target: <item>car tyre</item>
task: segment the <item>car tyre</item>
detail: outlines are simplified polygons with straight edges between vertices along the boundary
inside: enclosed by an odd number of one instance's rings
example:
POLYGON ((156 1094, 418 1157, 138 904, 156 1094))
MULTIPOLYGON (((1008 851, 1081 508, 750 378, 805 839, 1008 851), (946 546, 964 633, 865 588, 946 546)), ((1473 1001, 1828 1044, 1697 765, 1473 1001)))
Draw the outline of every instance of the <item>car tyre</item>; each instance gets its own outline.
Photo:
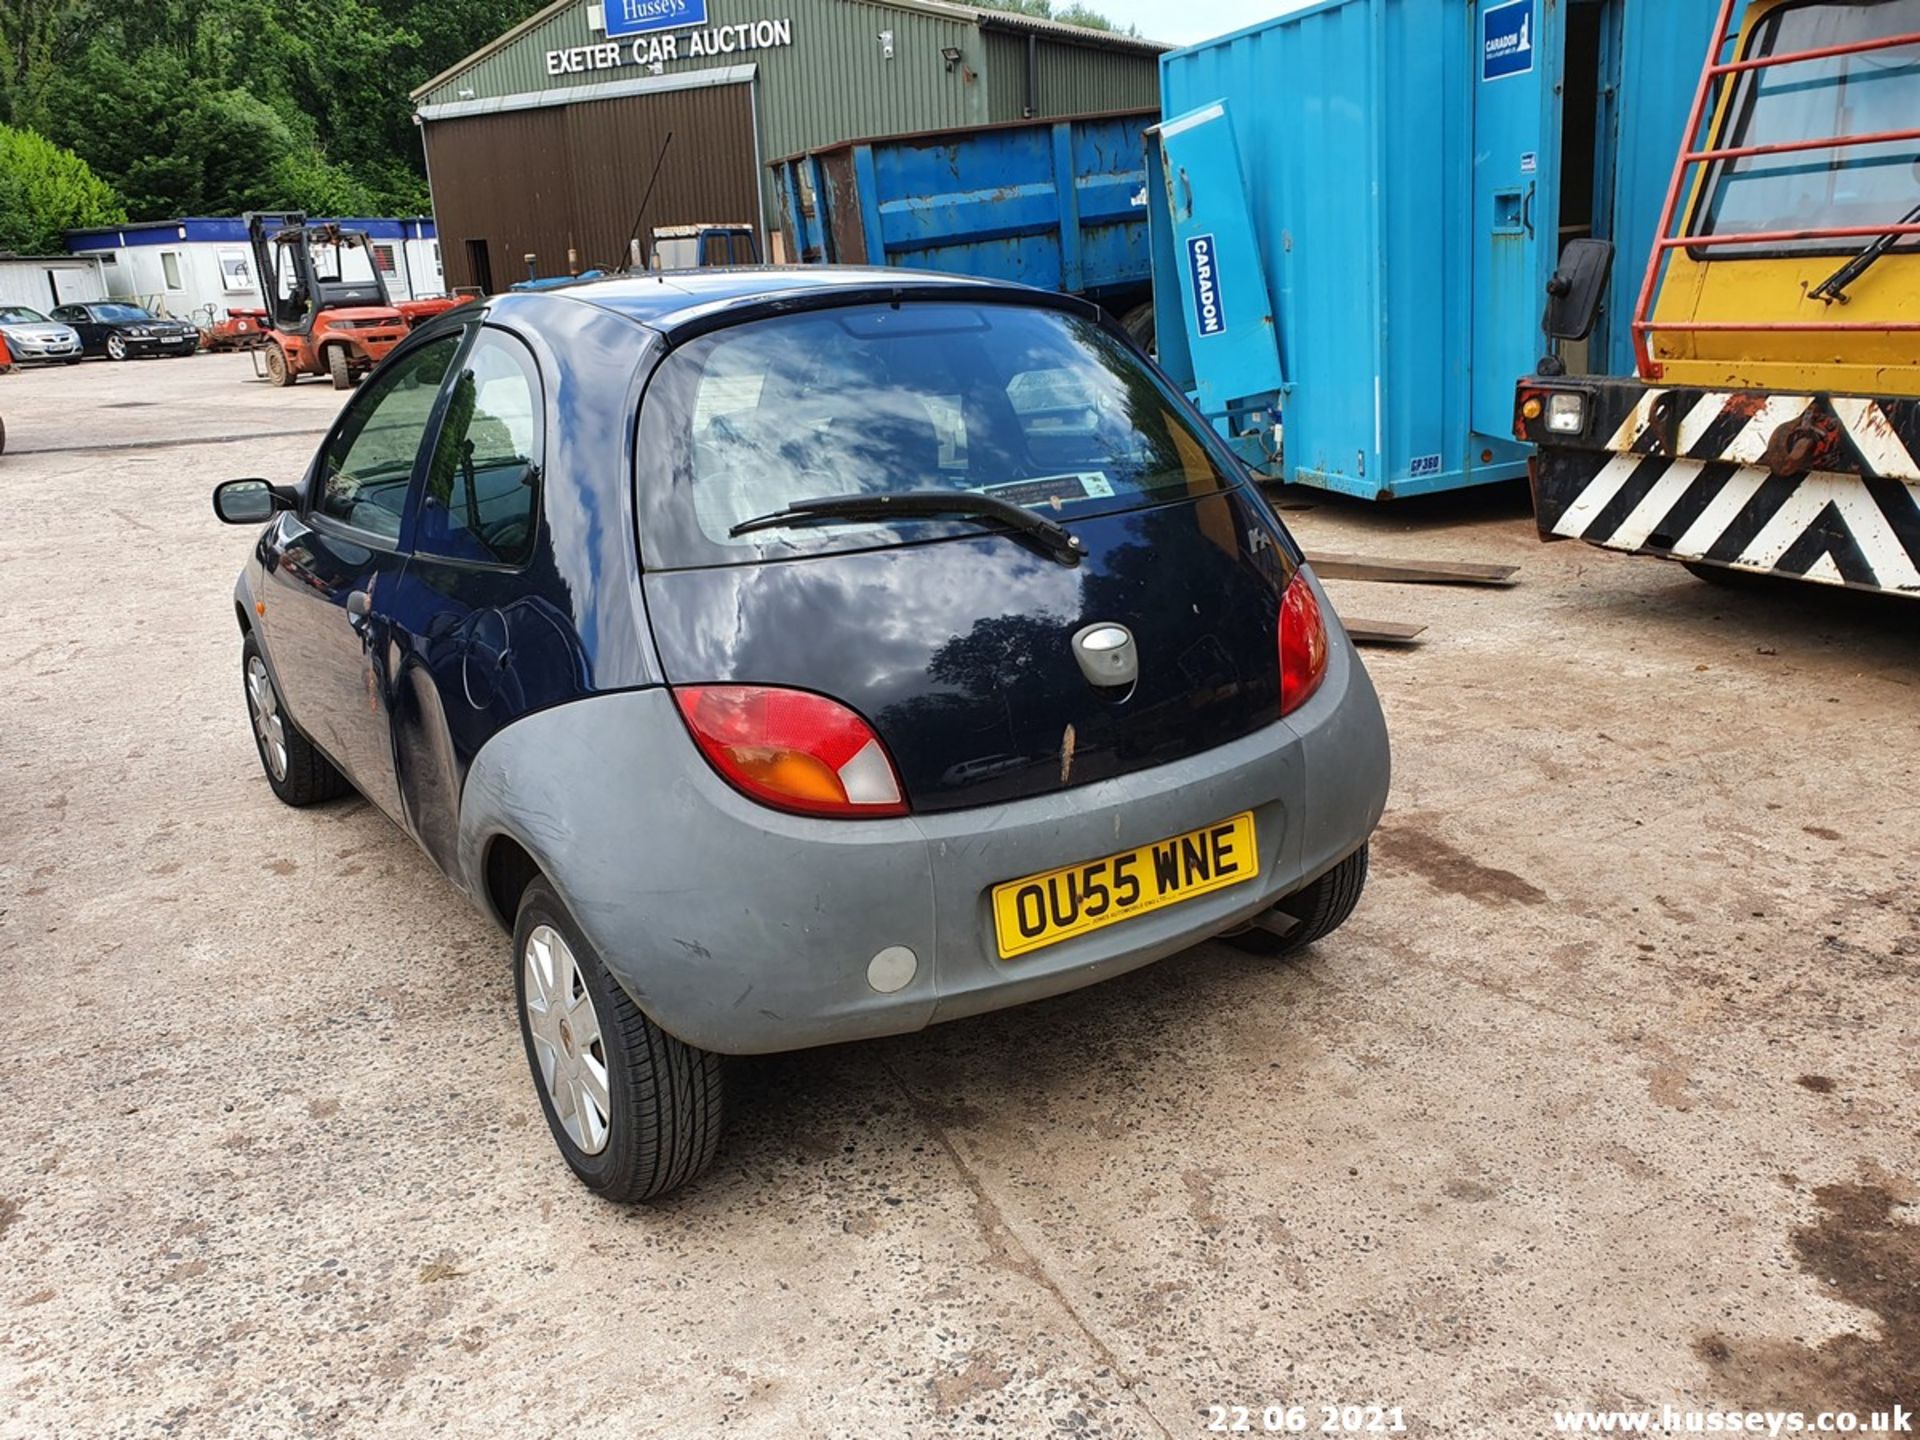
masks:
POLYGON ((107 358, 112 361, 121 362, 129 360, 129 352, 124 338, 118 335, 112 335, 105 341, 105 350, 107 358))
POLYGON ((296 382, 297 376, 289 362, 285 350, 280 344, 269 341, 264 343, 265 354, 264 367, 268 381, 278 387, 290 387, 296 382))
POLYGON ((276 797, 289 806, 303 807, 337 799, 352 789, 343 775, 304 735, 285 714, 256 637, 250 632, 243 643, 243 679, 257 751, 266 777, 276 797))
POLYGON ((1225 938, 1228 943, 1247 952, 1272 957, 1294 953, 1333 932, 1350 917, 1363 893, 1369 870, 1369 848, 1365 845, 1301 890, 1277 903, 1273 908, 1296 922, 1284 935, 1258 927, 1225 938))
POLYGON ((328 367, 334 389, 343 391, 353 387, 353 378, 346 349, 340 345, 335 345, 328 348, 328 367))
POLYGON ((606 1199, 629 1204, 659 1198, 693 1180, 712 1163, 725 1122, 724 1059, 669 1036, 646 1016, 610 974, 547 880, 537 879, 528 886, 518 906, 513 945, 516 1001, 528 1063, 551 1133, 566 1162, 583 1184, 606 1199))
POLYGON ((84 356, 74 356, 72 357, 63 359, 62 363, 69 366, 80 365, 83 360, 84 356))

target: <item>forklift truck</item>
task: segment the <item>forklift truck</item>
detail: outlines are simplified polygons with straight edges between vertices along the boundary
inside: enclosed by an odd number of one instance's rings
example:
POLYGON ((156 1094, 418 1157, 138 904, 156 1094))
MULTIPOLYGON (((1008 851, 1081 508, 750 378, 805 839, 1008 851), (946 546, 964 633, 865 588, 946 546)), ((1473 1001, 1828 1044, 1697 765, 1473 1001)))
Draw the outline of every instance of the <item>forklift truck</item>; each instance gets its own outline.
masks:
POLYGON ((337 390, 350 389, 409 333, 409 318, 394 305, 373 260, 368 235, 330 222, 310 222, 304 214, 251 212, 245 217, 257 275, 261 282, 268 313, 263 346, 254 351, 256 374, 278 386, 292 386, 301 376, 328 376, 337 390))

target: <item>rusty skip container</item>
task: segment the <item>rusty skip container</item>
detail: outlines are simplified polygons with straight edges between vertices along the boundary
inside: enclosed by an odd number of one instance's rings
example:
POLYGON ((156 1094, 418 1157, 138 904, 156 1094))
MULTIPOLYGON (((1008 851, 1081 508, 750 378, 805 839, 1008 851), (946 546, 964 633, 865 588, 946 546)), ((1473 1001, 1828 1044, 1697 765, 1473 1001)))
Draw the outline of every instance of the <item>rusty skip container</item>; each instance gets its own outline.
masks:
POLYGON ((843 142, 773 162, 788 258, 805 263, 868 264, 960 274, 1086 295, 1118 308, 1147 299, 1152 277, 1145 200, 1145 132, 1159 117, 1153 109, 1001 123, 843 142))

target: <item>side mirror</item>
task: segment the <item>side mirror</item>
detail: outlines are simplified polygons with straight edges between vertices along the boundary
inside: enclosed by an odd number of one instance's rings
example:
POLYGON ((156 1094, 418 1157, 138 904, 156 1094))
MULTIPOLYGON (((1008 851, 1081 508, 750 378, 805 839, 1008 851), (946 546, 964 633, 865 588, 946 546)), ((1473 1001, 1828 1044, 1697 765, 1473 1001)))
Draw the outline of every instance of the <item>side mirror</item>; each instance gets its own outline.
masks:
POLYGON ((1583 340, 1591 334, 1608 283, 1615 247, 1611 241, 1584 238, 1568 241, 1562 252, 1558 269, 1547 284, 1548 301, 1543 322, 1545 333, 1554 340, 1583 340))
POLYGON ((269 520, 276 511, 294 508, 296 500, 293 492, 260 479, 240 479, 221 483, 213 491, 213 507, 218 518, 226 523, 240 525, 259 524, 269 520))

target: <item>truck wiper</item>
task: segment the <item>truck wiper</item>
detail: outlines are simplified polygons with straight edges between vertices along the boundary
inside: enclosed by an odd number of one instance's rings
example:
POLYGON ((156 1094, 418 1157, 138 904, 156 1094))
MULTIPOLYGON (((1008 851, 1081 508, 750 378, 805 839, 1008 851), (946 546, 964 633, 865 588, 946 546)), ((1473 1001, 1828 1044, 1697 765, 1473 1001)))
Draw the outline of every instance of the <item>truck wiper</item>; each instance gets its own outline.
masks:
MULTIPOLYGON (((1835 300, 1846 303, 1845 289, 1904 238, 1890 230, 1873 240, 1858 254, 1808 292, 1809 297, 1831 303, 1835 300)), ((1894 224, 1902 226, 1920 223, 1920 204, 1915 206, 1894 224)))
POLYGON ((953 518, 998 521, 1062 564, 1076 567, 1084 556, 1084 544, 1060 524, 1008 500, 969 491, 917 490, 891 493, 858 493, 796 501, 780 510, 748 519, 731 527, 729 534, 735 537, 759 530, 820 521, 886 521, 898 518, 953 518))

